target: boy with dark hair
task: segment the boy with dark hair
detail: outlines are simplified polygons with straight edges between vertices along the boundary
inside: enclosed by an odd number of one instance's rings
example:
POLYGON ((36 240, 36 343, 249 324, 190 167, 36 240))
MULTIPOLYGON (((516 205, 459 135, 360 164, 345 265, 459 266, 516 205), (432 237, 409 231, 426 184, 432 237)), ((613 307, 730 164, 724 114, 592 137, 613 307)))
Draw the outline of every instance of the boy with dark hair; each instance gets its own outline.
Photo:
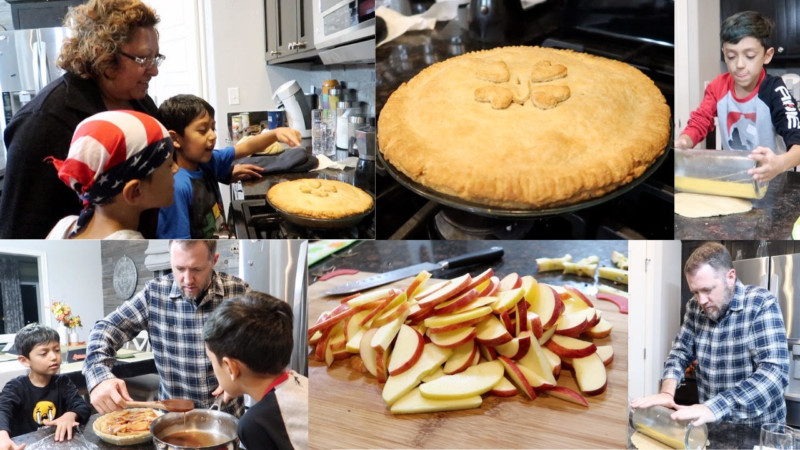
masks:
POLYGON ((675 148, 692 148, 714 129, 714 117, 718 117, 723 149, 750 151, 749 157, 760 163, 759 167, 747 171, 756 181, 767 182, 782 172, 800 164, 800 122, 796 102, 780 77, 767 74, 764 66, 770 62, 775 51, 771 44, 773 21, 754 11, 746 11, 732 15, 723 22, 721 28, 722 51, 728 72, 717 77, 706 88, 702 103, 691 115, 689 122, 675 143, 675 148), (783 137, 783 145, 778 145, 777 136, 783 137))
POLYGON ((263 150, 278 140, 293 147, 300 145, 301 139, 299 131, 288 128, 278 128, 258 135, 236 145, 219 150, 214 149, 217 136, 215 130, 214 109, 208 102, 194 95, 177 95, 166 100, 159 108, 159 113, 173 140, 179 170, 175 175, 174 205, 160 210, 157 237, 162 238, 191 239, 214 238, 217 234, 226 233, 224 213, 218 182, 230 177, 232 161, 263 150))
POLYGON ((204 325, 203 335, 206 345, 206 352, 210 360, 219 383, 226 393, 232 396, 247 394, 256 402, 239 421, 237 432, 244 446, 250 449, 307 449, 308 429, 308 394, 307 378, 286 368, 291 358, 293 342, 293 315, 291 307, 287 303, 267 294, 252 291, 242 296, 227 300, 218 306, 204 325))
POLYGON ((61 353, 58 333, 51 328, 36 324, 29 324, 21 329, 16 335, 14 345, 19 355, 18 360, 25 366, 31 369, 29 375, 22 375, 11 380, 4 386, 0 395, 0 448, 21 449, 25 445, 18 447, 11 441, 11 437, 37 430, 41 426, 56 426, 55 440, 72 439, 72 428, 80 424, 86 424, 91 414, 91 406, 78 395, 77 387, 66 376, 58 374, 61 363, 61 353))

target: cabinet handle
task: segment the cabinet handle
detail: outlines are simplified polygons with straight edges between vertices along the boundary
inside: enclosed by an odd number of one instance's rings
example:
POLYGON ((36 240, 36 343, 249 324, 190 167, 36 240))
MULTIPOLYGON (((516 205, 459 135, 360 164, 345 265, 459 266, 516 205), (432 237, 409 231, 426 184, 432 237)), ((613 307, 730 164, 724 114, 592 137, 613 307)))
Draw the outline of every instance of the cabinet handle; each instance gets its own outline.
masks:
POLYGON ((272 55, 278 55, 281 53, 278 51, 270 51, 269 54, 272 55))
POLYGON ((295 48, 300 49, 305 48, 307 45, 307 43, 305 42, 297 42, 295 48))
POLYGON ((289 44, 288 42, 287 48, 290 50, 294 50, 296 47, 297 43, 295 42, 290 42, 289 44))

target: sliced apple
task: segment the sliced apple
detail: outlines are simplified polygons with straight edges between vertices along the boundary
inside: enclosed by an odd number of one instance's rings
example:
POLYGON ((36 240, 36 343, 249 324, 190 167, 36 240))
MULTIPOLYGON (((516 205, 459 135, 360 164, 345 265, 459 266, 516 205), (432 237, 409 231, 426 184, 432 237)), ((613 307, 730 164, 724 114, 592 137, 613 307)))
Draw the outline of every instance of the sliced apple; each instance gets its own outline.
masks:
POLYGON ((474 288, 479 291, 479 296, 488 296, 493 295, 494 291, 498 290, 499 284, 499 279, 493 276, 488 280, 486 280, 474 288))
POLYGON ((368 310, 359 310, 347 319, 346 319, 344 331, 345 336, 348 340, 361 330, 366 330, 360 324, 364 317, 368 315, 370 311, 368 310))
POLYGON ((576 358, 580 358, 595 353, 597 347, 591 342, 556 334, 545 344, 548 348, 561 357, 576 358))
POLYGON ((398 399, 418 385, 423 378, 436 371, 447 359, 452 354, 452 350, 441 348, 431 343, 427 343, 424 347, 422 355, 416 363, 408 370, 396 376, 390 376, 384 385, 382 393, 382 397, 386 404, 391 406, 398 399))
POLYGON ((607 384, 607 375, 605 366, 599 356, 595 353, 588 356, 579 358, 573 358, 572 363, 575 373, 575 377, 579 387, 585 395, 597 395, 605 391, 607 384))
POLYGON ((503 277, 500 281, 499 290, 500 292, 515 289, 520 287, 522 283, 521 277, 516 273, 511 273, 503 277))
POLYGON ((545 343, 549 341, 555 333, 556 329, 555 327, 552 327, 542 332, 541 336, 539 336, 538 341, 541 345, 545 345, 545 343))
POLYGON ((462 372, 451 375, 447 375, 420 386, 420 393, 426 398, 438 400, 446 400, 457 399, 479 395, 487 392, 504 377, 504 366, 498 361, 490 361, 469 367, 462 372))
POLYGON ((396 414, 409 414, 428 413, 469 409, 477 408, 481 406, 483 398, 479 395, 465 398, 445 400, 435 400, 426 398, 421 395, 419 387, 412 390, 392 404, 390 408, 391 413, 396 414))
POLYGON ((462 293, 449 300, 445 301, 434 306, 435 314, 440 315, 448 314, 455 311, 472 302, 476 298, 478 297, 478 291, 473 288, 462 293))
POLYGON ((478 351, 474 340, 471 340, 458 347, 454 348, 452 353, 445 363, 443 370, 444 374, 454 374, 466 370, 471 364, 478 351))
POLYGON ((430 279, 432 275, 430 272, 424 270, 419 273, 407 288, 406 291, 406 295, 409 300, 415 298, 416 294, 420 293, 425 283, 430 279))
POLYGON ((563 304, 560 298, 550 286, 541 283, 537 285, 538 293, 533 300, 529 309, 540 316, 544 329, 547 329, 555 325, 561 310, 563 304))
POLYGON ((356 354, 360 353, 360 347, 362 339, 364 335, 367 330, 363 329, 364 328, 360 328, 353 336, 349 338, 346 344, 346 351, 350 353, 356 353, 356 354))
POLYGON ((536 372, 523 365, 517 364, 517 368, 528 381, 528 382, 535 392, 539 392, 545 390, 552 389, 555 385, 555 383, 552 383, 542 377, 536 372))
POLYGON ((611 332, 613 327, 610 322, 606 321, 604 318, 600 318, 597 324, 593 327, 585 331, 585 334, 593 338, 603 338, 608 336, 611 332))
POLYGON ((496 346, 495 349, 498 354, 508 357, 514 360, 518 360, 526 355, 530 351, 532 344, 532 333, 529 331, 525 331, 519 336, 512 338, 512 340, 506 343, 496 346))
POLYGON ((414 299, 418 301, 434 293, 451 284, 451 280, 444 280, 426 288, 422 291, 417 293, 414 298, 414 299))
POLYGON ((572 313, 562 314, 556 322, 555 328, 556 328, 555 334, 577 338, 587 327, 587 317, 585 311, 578 311, 572 313))
POLYGON ((438 367, 437 369, 428 375, 422 378, 421 382, 429 382, 434 380, 445 375, 445 374, 442 367, 438 367))
POLYGON ((497 359, 497 353, 494 347, 490 347, 480 343, 477 343, 480 355, 487 361, 491 361, 497 359))
POLYGON ((588 403, 586 399, 578 393, 572 390, 565 387, 557 386, 544 392, 549 395, 573 403, 583 406, 588 407, 588 403))
POLYGON ((597 354, 606 366, 610 364, 613 360, 614 354, 613 349, 611 345, 603 345, 601 346, 597 346, 597 354))
POLYGON ((486 306, 490 306, 496 301, 497 297, 491 296, 479 296, 471 302, 455 311, 452 313, 457 313, 475 309, 479 307, 486 306))
POLYGON ((517 361, 518 365, 524 366, 536 373, 541 378, 550 384, 555 385, 556 381, 552 368, 543 348, 539 345, 537 341, 531 338, 529 351, 517 361))
POLYGON ((524 374, 519 369, 516 363, 510 359, 504 356, 498 356, 498 360, 504 366, 505 372, 508 377, 517 388, 522 395, 530 400, 536 399, 536 394, 524 374))
POLYGON ((391 359, 388 366, 389 375, 397 375, 407 370, 414 365, 421 355, 424 347, 424 341, 422 335, 413 328, 407 325, 403 324, 398 332, 391 354, 391 359))
POLYGON ((504 376, 497 384, 495 384, 489 392, 491 394, 500 397, 512 397, 518 394, 518 390, 514 385, 508 378, 504 376))
POLYGON ((515 331, 515 327, 514 323, 510 317, 508 311, 505 311, 498 315, 500 320, 506 329, 509 334, 514 335, 515 331))
POLYGON ((471 278, 471 282, 464 288, 465 291, 470 289, 475 288, 479 291, 478 286, 482 285, 493 277, 494 273, 493 269, 489 268, 480 274, 475 276, 471 278))
POLYGON ((528 303, 524 298, 514 306, 515 320, 515 336, 519 336, 521 332, 531 330, 530 326, 531 326, 527 313, 528 303))
POLYGON ((476 329, 477 331, 475 338, 481 344, 492 347, 511 341, 513 338, 501 321, 495 315, 491 315, 477 325, 476 329))
POLYGON ((499 290, 500 282, 499 278, 495 276, 492 276, 490 280, 491 280, 491 287, 485 292, 483 292, 479 295, 484 296, 495 296, 499 290))
POLYGON ((355 295, 346 302, 352 310, 353 309, 358 310, 367 305, 371 305, 374 301, 382 300, 387 297, 394 297, 397 293, 397 289, 391 288, 385 288, 381 289, 378 289, 355 295))
POLYGON ((375 349, 376 355, 376 377, 379 382, 385 382, 388 375, 388 365, 389 347, 399 331, 406 317, 401 315, 393 321, 378 328, 375 334, 372 338, 370 345, 375 349))
POLYGON ((447 300, 458 294, 462 290, 470 283, 471 279, 469 273, 462 276, 452 280, 451 279, 449 284, 422 298, 418 297, 418 303, 421 307, 434 306, 447 300))
POLYGON ((492 309, 495 314, 498 314, 509 311, 516 306, 516 305, 524 296, 524 292, 523 288, 517 288, 513 289, 502 291, 497 294, 498 300, 492 305, 492 309))
POLYGON ((562 365, 562 362, 561 358, 549 349, 545 347, 541 347, 542 351, 546 358, 551 368, 554 378, 557 379, 560 373, 562 365))
POLYGON ((576 298, 574 299, 579 300, 588 307, 594 307, 593 302, 582 292, 578 289, 573 286, 568 285, 564 285, 563 288, 569 293, 571 297, 576 298))
POLYGON ((441 347, 448 348, 454 348, 460 346, 468 341, 473 340, 477 332, 476 327, 470 326, 440 333, 434 333, 428 334, 432 342, 441 347))
POLYGON ((308 329, 307 337, 311 337, 319 330, 323 330, 331 327, 341 322, 345 319, 356 313, 358 311, 351 308, 346 304, 341 304, 332 310, 329 317, 322 321, 317 323, 308 329))
MULTIPOLYGON (((400 316, 407 317, 410 311, 411 304, 405 301, 402 302, 390 310, 385 310, 381 315, 374 318, 371 325, 373 327, 380 327, 393 321, 400 316)), ((399 297, 405 297, 405 293, 402 293, 399 297)))
POLYGON ((377 357, 375 349, 370 345, 372 339, 377 331, 377 328, 371 328, 365 331, 360 343, 360 356, 364 366, 370 374, 377 377, 377 369, 376 365, 377 357))
POLYGON ((483 306, 475 309, 453 314, 438 316, 433 316, 426 318, 423 322, 428 329, 430 333, 437 333, 447 331, 472 325, 481 321, 491 314, 491 308, 488 306, 483 306))
POLYGON ((532 331, 534 335, 537 339, 541 338, 544 334, 544 332, 540 318, 535 312, 531 311, 527 311, 526 315, 528 324, 527 328, 532 331))

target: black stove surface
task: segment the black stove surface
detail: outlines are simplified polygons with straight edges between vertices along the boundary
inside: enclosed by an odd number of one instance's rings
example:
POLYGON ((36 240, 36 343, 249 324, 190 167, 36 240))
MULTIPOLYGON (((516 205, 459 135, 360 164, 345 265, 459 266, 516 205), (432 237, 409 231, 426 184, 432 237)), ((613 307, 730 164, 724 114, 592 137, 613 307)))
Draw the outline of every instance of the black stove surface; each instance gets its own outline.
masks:
MULTIPOLYGON (((605 203, 574 212, 539 218, 515 220, 483 217, 450 208, 424 198, 404 188, 382 166, 377 169, 377 239, 543 239, 583 238, 588 239, 672 239, 674 214, 673 183, 673 156, 669 153, 658 169, 646 180, 629 192, 605 203)), ((646 22, 631 21, 626 15, 623 22, 613 20, 573 23, 565 11, 563 2, 548 2, 534 8, 535 17, 528 11, 527 28, 521 41, 506 44, 536 45, 575 50, 622 61, 637 67, 656 83, 672 109, 674 94, 674 50, 669 41, 641 36, 646 22)), ((436 62, 471 51, 491 48, 498 45, 474 41, 463 21, 469 15, 461 8, 458 20, 438 24, 434 30, 408 33, 376 49, 376 100, 378 113, 394 90, 426 67, 436 62)), ((419 9, 419 2, 411 2, 419 9)))

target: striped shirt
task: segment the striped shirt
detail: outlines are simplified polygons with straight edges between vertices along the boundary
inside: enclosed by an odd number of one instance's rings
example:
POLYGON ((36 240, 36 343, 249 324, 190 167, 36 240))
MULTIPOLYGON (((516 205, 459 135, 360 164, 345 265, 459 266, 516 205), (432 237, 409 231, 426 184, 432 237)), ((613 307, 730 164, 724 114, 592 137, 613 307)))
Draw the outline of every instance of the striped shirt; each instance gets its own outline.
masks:
POLYGON ((752 426, 773 422, 785 423, 786 415, 784 391, 788 383, 789 360, 787 339, 781 312, 774 296, 768 290, 754 286, 745 286, 737 278, 733 298, 723 316, 717 321, 707 318, 695 297, 688 302, 682 327, 674 342, 666 363, 663 378, 682 380, 685 370, 693 361, 697 360, 696 372, 699 401, 709 407, 717 419, 752 426))
MULTIPOLYGON (((251 288, 243 281, 228 274, 213 272, 209 289, 199 305, 195 301, 184 298, 178 284, 171 274, 149 281, 142 290, 103 319, 97 322, 90 333, 86 359, 83 369, 89 391, 102 381, 114 377, 111 371, 117 350, 143 330, 147 330, 160 380, 159 389, 159 399, 182 398, 194 400, 196 407, 208 408, 215 400, 211 394, 219 385, 205 351, 202 329, 206 319, 224 299, 244 294, 251 288)), ((243 403, 240 397, 221 409, 240 417, 243 411, 243 403)))

